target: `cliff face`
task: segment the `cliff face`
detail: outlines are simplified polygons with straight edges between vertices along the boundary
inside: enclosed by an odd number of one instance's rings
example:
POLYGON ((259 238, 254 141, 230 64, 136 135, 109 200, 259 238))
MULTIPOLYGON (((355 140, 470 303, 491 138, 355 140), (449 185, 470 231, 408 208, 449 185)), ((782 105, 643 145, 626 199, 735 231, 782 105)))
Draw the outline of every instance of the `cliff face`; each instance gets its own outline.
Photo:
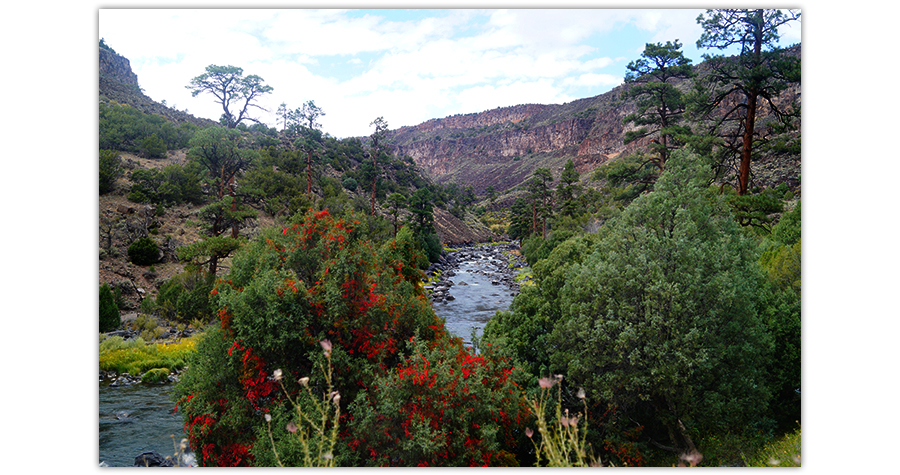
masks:
POLYGON ((99 48, 99 74, 101 78, 110 79, 128 85, 138 86, 138 78, 132 71, 129 60, 104 48, 99 48))
MULTIPOLYGON (((397 155, 409 155, 421 169, 438 182, 452 182, 472 186, 477 194, 484 195, 487 187, 492 185, 496 191, 506 190, 521 184, 539 167, 548 167, 557 175, 567 159, 572 159, 578 172, 584 174, 620 156, 629 154, 646 146, 649 139, 623 144, 624 134, 633 127, 622 123, 624 117, 636 110, 633 102, 619 100, 626 86, 622 85, 604 94, 559 105, 527 104, 431 120, 415 126, 400 128, 387 134, 397 155)), ((778 101, 783 103, 799 98, 800 89, 798 85, 786 91, 778 101)), ((788 173, 799 174, 799 158, 788 173)), ((763 118, 770 112, 763 108, 758 115, 763 118)), ((681 84, 680 88, 686 90, 689 84, 681 84)), ((799 56, 799 46, 795 46, 795 52, 799 56)))
POLYGON ((567 159, 572 158, 579 172, 587 172, 627 151, 639 147, 641 143, 623 145, 622 137, 626 129, 621 120, 633 110, 633 104, 619 103, 618 98, 622 88, 620 87, 603 95, 559 105, 545 105, 531 104, 491 110, 480 113, 431 120, 417 126, 401 128, 389 134, 395 145, 396 154, 411 156, 418 166, 439 182, 453 181, 473 186, 477 194, 483 194, 488 185, 498 190, 504 190, 520 184, 538 167, 561 168, 567 159))
POLYGON ((136 74, 132 71, 129 60, 104 48, 99 48, 99 99, 101 103, 114 102, 120 104, 126 104, 148 114, 154 114, 159 115, 176 124, 184 122, 189 122, 202 127, 216 124, 210 120, 196 117, 184 111, 175 110, 156 102, 141 91, 136 74))

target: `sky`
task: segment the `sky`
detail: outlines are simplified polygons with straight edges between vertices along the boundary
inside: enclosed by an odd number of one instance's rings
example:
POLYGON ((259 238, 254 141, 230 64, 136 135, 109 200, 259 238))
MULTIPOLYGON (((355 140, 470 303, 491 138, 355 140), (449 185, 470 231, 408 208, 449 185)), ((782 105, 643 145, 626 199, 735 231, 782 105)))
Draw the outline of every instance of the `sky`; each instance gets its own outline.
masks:
MULTIPOLYGON (((133 9, 99 8, 99 38, 128 60, 146 94, 156 101, 200 117, 218 120, 223 110, 210 93, 192 97, 186 86, 210 65, 242 67, 244 75, 259 75, 274 90, 257 101, 267 112, 255 109, 252 116, 272 127, 282 127, 275 113, 281 103, 294 110, 310 99, 326 113, 320 120, 323 131, 339 138, 372 134, 376 117, 383 117, 390 129, 419 124, 431 119, 526 103, 559 104, 599 95, 622 83, 629 63, 639 58, 646 44, 680 40, 685 55, 697 64, 702 54, 720 51, 696 49, 696 42, 702 32, 695 20, 704 10, 686 9, 465 9, 224 9, 133 9)), ((782 32, 782 45, 800 43, 802 22, 794 22, 782 32)))

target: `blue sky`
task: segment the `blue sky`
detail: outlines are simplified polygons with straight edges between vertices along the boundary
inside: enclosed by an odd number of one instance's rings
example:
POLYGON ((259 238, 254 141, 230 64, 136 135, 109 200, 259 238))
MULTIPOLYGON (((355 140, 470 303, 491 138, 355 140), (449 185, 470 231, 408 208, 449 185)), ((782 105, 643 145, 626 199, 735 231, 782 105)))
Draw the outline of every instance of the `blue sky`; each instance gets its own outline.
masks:
MULTIPOLYGON (((275 111, 282 102, 292 109, 311 99, 327 113, 321 120, 324 131, 338 137, 369 135, 372 120, 383 116, 391 128, 414 125, 430 119, 526 103, 558 104, 601 94, 622 83, 628 62, 638 59, 646 44, 680 39, 686 55, 697 63, 701 59, 695 45, 701 31, 695 19, 703 10, 673 9, 445 9, 275 10, 222 9, 186 10, 99 9, 99 36, 129 60, 147 96, 198 116, 218 119, 222 110, 210 94, 192 98, 185 86, 209 64, 239 66, 248 74, 260 75, 275 91, 259 101, 269 112, 259 111, 255 117, 272 126, 278 126, 275 111)), ((800 23, 783 33, 786 44, 800 42, 800 23)))

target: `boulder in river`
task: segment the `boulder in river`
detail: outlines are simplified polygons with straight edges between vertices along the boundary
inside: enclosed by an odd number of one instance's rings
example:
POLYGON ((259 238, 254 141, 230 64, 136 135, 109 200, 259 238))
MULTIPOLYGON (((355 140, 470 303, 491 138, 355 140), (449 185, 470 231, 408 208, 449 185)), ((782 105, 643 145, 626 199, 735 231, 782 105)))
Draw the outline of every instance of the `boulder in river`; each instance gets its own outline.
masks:
POLYGON ((155 451, 151 451, 149 452, 145 452, 136 457, 135 456, 133 467, 173 467, 174 465, 171 459, 165 458, 155 451))

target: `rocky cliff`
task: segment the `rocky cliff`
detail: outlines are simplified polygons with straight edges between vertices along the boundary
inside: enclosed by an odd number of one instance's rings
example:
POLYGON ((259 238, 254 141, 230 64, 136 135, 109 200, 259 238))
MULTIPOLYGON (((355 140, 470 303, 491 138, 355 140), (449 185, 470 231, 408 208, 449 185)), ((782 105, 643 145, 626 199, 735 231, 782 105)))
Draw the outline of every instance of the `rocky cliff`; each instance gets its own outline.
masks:
MULTIPOLYGON (((632 142, 626 146, 623 142, 624 134, 633 126, 623 124, 624 117, 635 110, 635 103, 619 99, 627 85, 621 85, 604 94, 559 105, 526 104, 431 120, 415 126, 405 127, 389 132, 388 137, 397 155, 409 155, 418 166, 438 182, 452 182, 473 186, 477 194, 483 196, 487 187, 492 186, 499 192, 524 183, 537 167, 548 167, 557 175, 563 164, 571 157, 578 172, 583 174, 620 156, 626 155, 647 145, 647 140, 632 142)), ((800 100, 799 85, 782 94, 781 101, 800 100)), ((799 175, 799 158, 797 159, 781 175, 799 175)), ((800 45, 790 48, 794 54, 800 55, 800 45)), ((685 83, 678 86, 686 91, 690 84, 685 83)), ((760 118, 769 113, 761 109, 760 118)), ((703 64, 696 69, 702 74, 703 64)))
POLYGON ((176 124, 184 122, 188 122, 203 127, 215 124, 215 122, 208 119, 198 118, 184 111, 175 110, 156 102, 144 94, 139 85, 137 75, 132 71, 129 60, 107 49, 99 47, 99 99, 101 103, 114 102, 131 106, 145 113, 159 115, 176 124))
POLYGON ((634 109, 632 104, 618 102, 621 86, 606 94, 561 105, 522 105, 432 120, 416 126, 400 128, 389 135, 395 145, 395 153, 408 155, 433 178, 441 183, 450 181, 473 186, 477 194, 483 194, 489 185, 498 190, 504 190, 520 184, 538 167, 561 168, 567 159, 572 158, 579 172, 589 171, 626 151, 642 145, 637 143, 624 146, 621 139, 626 129, 621 120, 634 109))
POLYGON ((138 86, 138 78, 132 71, 129 60, 119 55, 108 49, 101 47, 99 49, 99 76, 104 79, 116 81, 123 84, 128 85, 138 86))

